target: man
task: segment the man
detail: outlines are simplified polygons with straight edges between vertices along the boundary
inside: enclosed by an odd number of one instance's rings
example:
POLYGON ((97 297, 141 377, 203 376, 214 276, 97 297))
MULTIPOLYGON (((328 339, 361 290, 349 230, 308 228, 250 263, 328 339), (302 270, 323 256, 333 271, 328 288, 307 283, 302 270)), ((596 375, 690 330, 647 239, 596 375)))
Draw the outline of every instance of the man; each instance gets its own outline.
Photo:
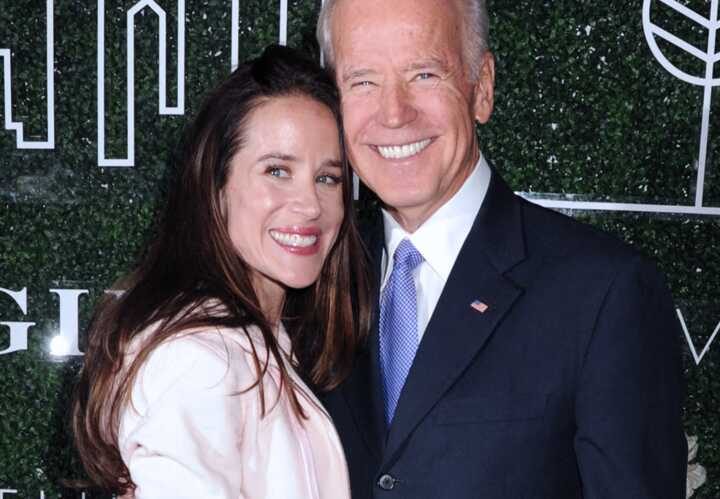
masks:
POLYGON ((494 60, 487 47, 487 14, 483 0, 328 0, 323 8, 317 33, 328 65, 334 70, 342 95, 346 140, 350 158, 360 178, 383 202, 382 223, 369 235, 379 303, 374 331, 349 380, 325 398, 338 429, 349 461, 354 498, 475 499, 681 499, 685 492, 686 445, 681 424, 682 387, 678 325, 667 288, 655 268, 623 244, 580 223, 517 198, 483 156, 475 135, 475 123, 487 123, 493 110, 494 60))

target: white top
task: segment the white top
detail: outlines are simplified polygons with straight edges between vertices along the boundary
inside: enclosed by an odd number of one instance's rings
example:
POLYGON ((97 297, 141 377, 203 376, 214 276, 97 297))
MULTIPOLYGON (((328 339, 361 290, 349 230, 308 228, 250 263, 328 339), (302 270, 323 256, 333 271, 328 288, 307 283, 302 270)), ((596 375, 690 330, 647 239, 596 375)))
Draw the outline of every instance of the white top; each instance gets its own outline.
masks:
MULTIPOLYGON (((262 382, 266 399, 266 416, 262 419, 258 387, 247 390, 257 379, 251 351, 251 344, 244 332, 233 330, 212 330, 174 336, 157 347, 142 366, 132 390, 132 407, 127 407, 121 415, 119 442, 121 455, 137 488, 129 497, 139 499, 350 499, 348 472, 339 438, 329 417, 315 397, 285 361, 289 373, 299 388, 298 397, 308 419, 300 421, 294 416, 285 387, 278 399, 279 367, 272 357, 262 382)), ((258 328, 249 328, 262 363, 267 352, 258 328)), ((284 352, 290 351, 290 341, 282 326, 277 337, 284 352)))
POLYGON ((412 234, 405 231, 389 212, 383 210, 385 245, 382 261, 382 292, 392 271, 393 263, 392 255, 402 240, 408 238, 423 257, 424 261, 414 269, 413 274, 417 294, 418 332, 418 342, 421 340, 459 253, 470 231, 488 190, 491 174, 489 165, 481 154, 478 162, 473 171, 456 194, 440 208, 412 234))

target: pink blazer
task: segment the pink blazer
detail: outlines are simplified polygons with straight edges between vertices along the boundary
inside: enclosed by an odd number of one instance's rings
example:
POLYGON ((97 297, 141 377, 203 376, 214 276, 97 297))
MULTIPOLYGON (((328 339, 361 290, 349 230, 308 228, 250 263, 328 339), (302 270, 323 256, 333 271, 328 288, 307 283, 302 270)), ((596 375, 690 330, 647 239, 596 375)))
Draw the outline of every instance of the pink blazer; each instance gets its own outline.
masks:
MULTIPOLYGON (((279 371, 271 356, 268 372, 262 381, 265 391, 267 414, 262 419, 258 387, 244 392, 257 378, 250 351, 250 342, 242 331, 216 330, 177 335, 154 350, 141 369, 132 390, 132 403, 123 411, 119 431, 119 444, 122 457, 137 487, 132 497, 139 499, 171 498, 178 499, 350 499, 350 491, 347 467, 340 442, 331 420, 315 397, 286 362, 291 375, 300 388, 299 399, 309 419, 300 421, 294 415, 285 389, 278 398, 279 371)), ((261 360, 266 352, 259 330, 250 329, 261 360)), ((282 325, 277 335, 282 349, 289 353, 290 341, 282 325)))

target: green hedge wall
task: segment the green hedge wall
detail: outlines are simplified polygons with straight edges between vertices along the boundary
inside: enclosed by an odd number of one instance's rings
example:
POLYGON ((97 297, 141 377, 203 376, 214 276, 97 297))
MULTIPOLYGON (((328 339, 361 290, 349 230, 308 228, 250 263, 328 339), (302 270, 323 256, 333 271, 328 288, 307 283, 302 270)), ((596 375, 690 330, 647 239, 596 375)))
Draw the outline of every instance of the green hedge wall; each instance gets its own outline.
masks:
MULTIPOLYGON (((230 71, 230 1, 194 0, 186 8, 186 116, 158 115, 157 18, 146 8, 136 19, 136 168, 101 168, 97 166, 97 5, 93 2, 54 0, 56 149, 52 150, 16 149, 14 132, 0 129, 0 288, 28 291, 27 316, 7 296, 0 294, 0 321, 32 321, 27 350, 0 356, 0 489, 16 489, 19 497, 80 497, 80 493, 63 486, 63 480, 82 478, 66 427, 67 398, 82 358, 50 356, 47 344, 59 328, 58 299, 49 289, 90 289, 80 300, 80 328, 86 325, 95 299, 129 268, 147 236, 162 193, 167 161, 184 126, 206 90, 230 71)), ((651 54, 643 34, 641 2, 569 0, 491 0, 493 49, 498 61, 496 112, 489 125, 478 129, 484 151, 517 190, 544 197, 575 194, 574 199, 638 203, 693 204, 703 89, 680 81, 663 69, 651 54)), ((720 263, 714 254, 720 239, 718 217, 577 211, 571 214, 611 231, 656 259, 666 275, 699 353, 720 320, 718 299, 720 263)), ((12 49, 13 120, 24 122, 26 138, 45 139, 45 2, 5 2, 0 10, 0 48, 12 49)), ((687 432, 700 437, 699 461, 708 469, 708 482, 694 496, 703 499, 720 497, 719 388, 720 345, 714 345, 697 366, 684 339, 688 395, 685 412, 687 432)), ((109 156, 125 155, 125 14, 136 2, 106 0, 106 149, 109 156)), ((278 40, 279 0, 244 0, 240 1, 239 50, 241 60, 260 52, 264 45, 278 40)), ((314 24, 320 1, 289 1, 289 44, 313 51, 314 24)), ((720 142, 712 135, 720 119, 720 96, 715 90, 711 116, 711 137, 705 193, 706 206, 720 206, 720 142)), ((705 51, 708 33, 653 1, 654 22, 705 51)), ((168 105, 175 105, 177 1, 157 1, 168 13, 168 105)), ((668 44, 659 45, 672 61, 692 74, 704 74, 704 65, 668 44)), ((704 0, 687 0, 683 3, 705 15, 711 4, 704 0)), ((0 351, 9 346, 7 327, 0 328, 0 351)), ((90 491, 86 497, 102 497, 90 491)))

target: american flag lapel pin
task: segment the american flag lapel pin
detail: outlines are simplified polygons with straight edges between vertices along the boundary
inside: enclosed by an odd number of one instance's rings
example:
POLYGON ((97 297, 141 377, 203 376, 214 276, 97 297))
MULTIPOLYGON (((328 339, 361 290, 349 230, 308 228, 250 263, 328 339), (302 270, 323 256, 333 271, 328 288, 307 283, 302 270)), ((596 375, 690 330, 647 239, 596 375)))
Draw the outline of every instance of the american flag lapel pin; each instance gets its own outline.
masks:
POLYGON ((475 310, 481 313, 482 314, 486 312, 489 308, 489 306, 485 303, 479 300, 476 300, 472 302, 470 306, 475 310))

